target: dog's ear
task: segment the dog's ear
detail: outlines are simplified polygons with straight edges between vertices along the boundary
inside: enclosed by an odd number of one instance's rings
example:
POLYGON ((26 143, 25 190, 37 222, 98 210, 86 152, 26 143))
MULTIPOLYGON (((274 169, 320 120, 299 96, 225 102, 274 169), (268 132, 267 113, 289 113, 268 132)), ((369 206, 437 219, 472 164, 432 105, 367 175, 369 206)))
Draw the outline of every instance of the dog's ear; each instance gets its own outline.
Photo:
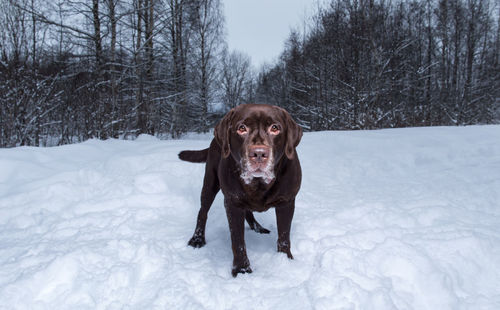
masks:
POLYGON ((281 108, 286 126, 286 133, 285 154, 289 160, 294 158, 295 152, 296 147, 299 143, 301 139, 303 132, 301 127, 295 122, 287 111, 281 108))
POLYGON ((225 115, 221 121, 215 126, 214 133, 215 139, 221 148, 223 158, 227 158, 230 153, 230 145, 229 141, 230 137, 231 123, 234 112, 234 108, 225 115))

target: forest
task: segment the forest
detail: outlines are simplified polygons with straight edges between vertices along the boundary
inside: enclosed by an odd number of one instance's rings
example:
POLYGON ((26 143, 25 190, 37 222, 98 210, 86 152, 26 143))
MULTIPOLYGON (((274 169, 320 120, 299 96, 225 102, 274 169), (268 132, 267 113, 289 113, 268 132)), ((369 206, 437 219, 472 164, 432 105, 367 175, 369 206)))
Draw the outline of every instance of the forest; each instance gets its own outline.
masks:
POLYGON ((252 102, 275 104, 287 109, 306 131, 388 128, 418 126, 489 124, 500 123, 500 5, 492 0, 333 0, 321 6, 289 35, 279 60, 258 69, 253 67, 249 56, 242 51, 228 50, 222 0, 0 0, 0 95, 0 147, 62 145, 94 138, 102 139, 113 138, 131 139, 140 134, 148 134, 163 138, 178 138, 187 132, 207 132, 227 110, 239 104, 252 102))

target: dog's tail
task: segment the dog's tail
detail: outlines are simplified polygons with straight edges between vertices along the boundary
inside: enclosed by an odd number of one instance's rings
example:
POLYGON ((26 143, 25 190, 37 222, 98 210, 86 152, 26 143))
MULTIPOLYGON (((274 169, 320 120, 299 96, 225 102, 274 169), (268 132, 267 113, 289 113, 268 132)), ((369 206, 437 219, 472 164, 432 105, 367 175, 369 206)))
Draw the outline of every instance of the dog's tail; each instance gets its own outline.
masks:
POLYGON ((197 163, 207 162, 208 152, 208 147, 207 149, 194 151, 190 150, 186 150, 182 151, 178 154, 179 159, 186 161, 197 163))

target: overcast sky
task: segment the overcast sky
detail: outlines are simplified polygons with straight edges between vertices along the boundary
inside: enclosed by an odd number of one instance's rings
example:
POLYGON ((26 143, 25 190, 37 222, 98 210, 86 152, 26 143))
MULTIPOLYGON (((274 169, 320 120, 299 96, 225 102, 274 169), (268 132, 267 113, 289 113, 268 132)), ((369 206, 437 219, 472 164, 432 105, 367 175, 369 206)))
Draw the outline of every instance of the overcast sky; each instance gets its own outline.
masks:
POLYGON ((301 28, 303 23, 303 19, 311 12, 315 2, 314 0, 223 0, 226 19, 226 23, 227 39, 230 50, 237 50, 247 53, 252 59, 253 64, 257 69, 265 62, 269 63, 276 59, 283 49, 284 43, 292 28, 301 28))

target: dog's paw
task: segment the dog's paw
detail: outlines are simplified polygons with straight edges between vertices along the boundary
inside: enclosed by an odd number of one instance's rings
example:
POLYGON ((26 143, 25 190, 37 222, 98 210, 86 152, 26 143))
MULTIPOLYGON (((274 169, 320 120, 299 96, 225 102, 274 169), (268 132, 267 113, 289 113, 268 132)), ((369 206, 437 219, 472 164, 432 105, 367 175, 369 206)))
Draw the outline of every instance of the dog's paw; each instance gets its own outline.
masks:
POLYGON ((252 268, 251 270, 250 266, 245 266, 247 267, 233 267, 232 270, 232 276, 235 277, 239 274, 238 273, 244 274, 247 273, 252 273, 252 268))
POLYGON ((270 232, 271 231, 267 229, 258 224, 251 228, 251 229, 258 233, 263 234, 269 234, 270 232))
POLYGON ((293 259, 293 256, 291 252, 289 243, 287 242, 278 242, 277 251, 280 252, 287 254, 287 256, 289 259, 293 259))
POLYGON ((205 238, 201 236, 194 236, 189 240, 188 245, 193 247, 195 248, 199 248, 203 247, 206 243, 205 238))
POLYGON ((289 259, 294 259, 294 258, 290 250, 279 250, 278 248, 278 252, 285 253, 289 259))

